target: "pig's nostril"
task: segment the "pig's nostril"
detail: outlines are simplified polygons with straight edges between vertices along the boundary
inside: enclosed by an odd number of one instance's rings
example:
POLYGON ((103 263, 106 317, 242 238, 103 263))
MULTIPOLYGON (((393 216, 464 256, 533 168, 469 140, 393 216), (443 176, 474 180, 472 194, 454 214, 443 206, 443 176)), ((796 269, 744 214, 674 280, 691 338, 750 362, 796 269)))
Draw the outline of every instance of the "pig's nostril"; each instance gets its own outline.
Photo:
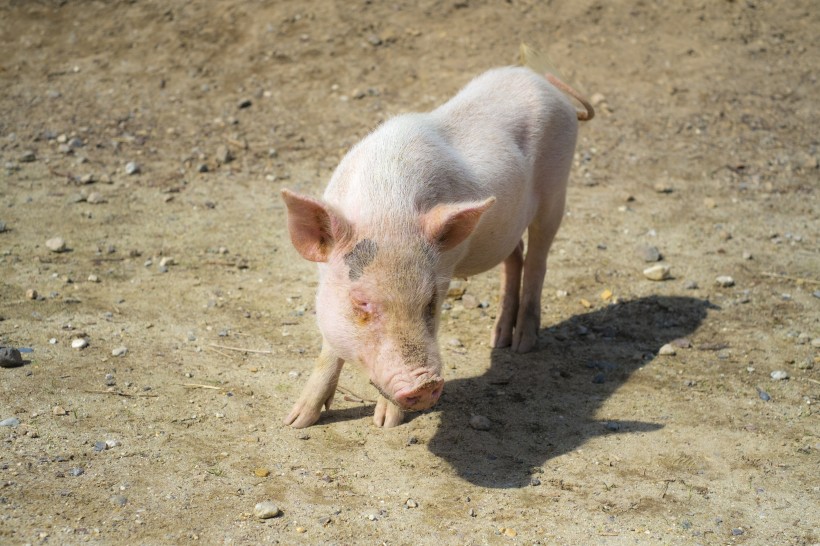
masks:
POLYGON ((406 406, 410 407, 414 405, 419 401, 420 397, 416 396, 410 396, 412 397, 407 397, 403 400, 406 405, 406 406))

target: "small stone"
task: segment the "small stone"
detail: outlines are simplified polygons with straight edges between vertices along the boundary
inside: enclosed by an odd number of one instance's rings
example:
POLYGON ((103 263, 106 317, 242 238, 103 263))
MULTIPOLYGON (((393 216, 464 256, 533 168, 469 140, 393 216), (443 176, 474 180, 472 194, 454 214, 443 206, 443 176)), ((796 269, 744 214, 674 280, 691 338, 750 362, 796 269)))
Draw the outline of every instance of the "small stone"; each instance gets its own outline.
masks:
POLYGON ((476 517, 477 515, 476 511, 472 508, 471 507, 468 511, 468 515, 471 517, 476 517))
POLYGON ((279 516, 281 512, 277 505, 270 501, 262 501, 264 502, 257 503, 254 508, 254 514, 256 518, 261 519, 268 519, 273 518, 279 516))
POLYGON ((516 537, 517 533, 514 529, 510 528, 504 528, 502 533, 506 536, 511 537, 516 537))
POLYGON ((87 347, 89 344, 88 340, 85 338, 77 338, 73 340, 72 339, 71 346, 72 348, 77 350, 81 350, 87 347))
POLYGON ((127 347, 123 346, 115 347, 112 351, 112 356, 117 357, 121 357, 126 355, 128 351, 127 347))
POLYGON ((752 260, 753 258, 752 252, 745 250, 742 253, 742 259, 745 260, 752 260))
POLYGON ((712 209, 716 208, 717 204, 714 198, 703 198, 703 205, 708 209, 712 209))
POLYGON ((448 341, 448 345, 454 347, 463 347, 463 344, 461 340, 457 338, 450 338, 448 341))
POLYGON ((716 277, 715 281, 718 286, 723 287, 729 287, 734 286, 735 282, 733 278, 727 275, 724 275, 716 277))
POLYGON ((296 530, 297 533, 306 533, 307 531, 307 529, 303 527, 299 526, 297 526, 295 530, 296 530))
POLYGON ((466 291, 466 287, 465 287, 463 282, 458 280, 452 280, 450 283, 447 294, 447 297, 457 299, 461 297, 466 291))
POLYGON ((87 277, 88 282, 97 283, 101 282, 97 274, 90 274, 88 278, 87 277))
POLYGON ((486 431, 491 429, 491 423, 489 419, 483 416, 479 415, 473 415, 470 419, 469 424, 473 429, 481 431, 486 431))
POLYGON ((600 297, 603 301, 608 301, 612 298, 613 294, 611 290, 607 289, 605 289, 605 290, 601 292, 600 297))
POLYGON ((642 260, 646 262, 656 262, 661 260, 662 256, 659 250, 656 246, 651 246, 648 245, 639 247, 639 255, 642 260))
POLYGON ((72 477, 77 477, 83 474, 84 474, 84 469, 80 467, 76 467, 69 470, 69 475, 74 476, 72 477))
POLYGON ((162 257, 159 263, 159 267, 166 267, 177 264, 176 263, 174 259, 175 258, 170 257, 162 257))
POLYGON ((246 109, 251 107, 253 102, 249 99, 246 98, 241 100, 238 103, 238 108, 241 109, 246 109))
POLYGON ((615 421, 610 421, 606 423, 605 424, 605 428, 609 431, 616 432, 620 430, 621 428, 621 424, 615 421))
POLYGON ((100 452, 104 451, 108 449, 106 442, 102 441, 97 441, 99 442, 95 442, 93 450, 96 452, 100 452))
POLYGON ((49 344, 56 345, 58 342, 57 338, 50 338, 49 340, 49 344))
POLYGON ((383 41, 382 40, 379 36, 375 35, 371 35, 368 37, 368 41, 372 46, 376 47, 382 45, 383 41))
POLYGON ((782 370, 777 370, 772 372, 771 373, 770 375, 773 380, 785 380, 789 378, 789 376, 787 372, 782 370))
POLYGON ((530 486, 535 487, 542 485, 540 479, 533 477, 530 481, 530 486))
POLYGON ((117 440, 111 439, 105 441, 105 443, 107 447, 107 449, 110 449, 119 446, 120 444, 117 440))
POLYGON ((760 399, 764 401, 770 401, 771 399, 770 395, 766 392, 758 387, 756 389, 758 393, 760 399))
POLYGON ((810 341, 810 345, 815 348, 820 348, 820 337, 816 337, 818 338, 814 338, 810 341))
POLYGON ((667 343, 662 346, 659 350, 658 354, 664 356, 672 356, 676 355, 676 349, 671 343, 667 343))
POLYGON ((5 368, 12 368, 22 366, 24 363, 20 351, 13 347, 0 347, 0 367, 5 368))
POLYGON ((654 281, 661 281, 669 279, 671 276, 671 271, 668 265, 659 264, 643 270, 643 275, 648 279, 654 281))
POLYGON ((32 300, 36 300, 39 296, 39 295, 36 289, 27 289, 25 294, 26 298, 32 300))
POLYGON ((54 406, 52 409, 52 414, 56 416, 64 416, 68 413, 63 407, 58 405, 59 406, 54 406))
POLYGON ((217 147, 216 155, 216 159, 218 163, 222 164, 226 164, 233 160, 234 158, 229 148, 225 145, 221 145, 217 147))
POLYGON ((310 439, 310 435, 307 433, 303 431, 302 431, 298 433, 297 434, 297 439, 302 440, 308 440, 310 439))
POLYGON ((731 530, 733 536, 739 536, 744 534, 744 530, 741 528, 735 528, 731 530))
POLYGON ((465 309, 474 309, 478 307, 478 301, 476 297, 470 294, 465 294, 461 297, 461 301, 465 309))
POLYGON ((209 168, 207 164, 202 163, 197 166, 197 172, 204 173, 205 173, 209 172, 209 168))
POLYGON ((670 342, 673 347, 680 348, 691 348, 693 343, 687 338, 677 338, 670 342))
POLYGON ((14 417, 10 417, 0 421, 0 427, 10 427, 14 428, 18 426, 20 424, 20 420, 18 418, 14 417))
POLYGON ((127 503, 128 501, 126 497, 121 495, 116 495, 111 497, 111 502, 115 505, 120 507, 124 507, 127 503))
POLYGON ((406 503, 405 501, 405 506, 408 508, 416 508, 418 507, 418 503, 415 500, 411 499, 407 499, 406 503))
POLYGON ((667 182, 658 182, 653 185, 653 189, 658 193, 668 194, 674 191, 673 187, 667 182))
POLYGON ((101 204, 107 202, 100 192, 90 192, 85 201, 90 204, 101 204))
POLYGON ((7 231, 7 225, 3 222, 0 221, 0 233, 7 231))
POLYGON ((593 304, 589 301, 587 299, 581 298, 579 301, 582 306, 586 309, 589 309, 593 307, 593 304))
POLYGON ((47 240, 45 244, 48 249, 53 252, 63 252, 67 249, 66 243, 64 239, 60 237, 54 237, 47 240))
POLYGON ((254 474, 258 477, 264 478, 270 475, 270 471, 268 469, 264 468, 257 468, 254 470, 254 474))
POLYGON ((132 161, 125 164, 125 173, 128 175, 134 175, 139 173, 141 169, 140 168, 139 164, 136 164, 138 163, 132 161))
POLYGON ((19 161, 23 163, 34 162, 36 159, 36 155, 34 151, 30 150, 25 150, 21 155, 19 159, 19 161))
POLYGON ((699 288, 698 282, 694 281, 687 281, 684 287, 687 290, 694 290, 699 288))
POLYGON ((813 369, 814 365, 814 359, 810 356, 802 360, 799 360, 796 364, 797 368, 803 370, 813 369))
POLYGON ((569 293, 568 291, 559 289, 557 290, 556 291, 556 297, 560 299, 568 297, 569 293))

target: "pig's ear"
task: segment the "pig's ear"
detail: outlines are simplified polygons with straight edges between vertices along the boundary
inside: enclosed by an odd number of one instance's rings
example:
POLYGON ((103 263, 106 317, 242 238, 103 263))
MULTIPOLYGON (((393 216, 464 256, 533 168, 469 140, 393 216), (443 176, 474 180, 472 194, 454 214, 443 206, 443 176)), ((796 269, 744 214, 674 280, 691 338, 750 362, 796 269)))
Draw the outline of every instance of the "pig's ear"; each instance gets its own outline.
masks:
POLYGON ((430 242, 435 245, 442 251, 450 250, 465 240, 472 232, 478 223, 483 213, 495 203, 495 197, 491 197, 483 201, 463 203, 441 204, 436 206, 422 216, 422 226, 425 234, 430 242))
POLYGON ((334 245, 349 231, 349 224, 340 214, 332 210, 331 207, 315 199, 292 192, 286 189, 282 189, 282 196, 288 209, 288 227, 292 243, 296 249, 305 259, 316 262, 326 262, 334 245))

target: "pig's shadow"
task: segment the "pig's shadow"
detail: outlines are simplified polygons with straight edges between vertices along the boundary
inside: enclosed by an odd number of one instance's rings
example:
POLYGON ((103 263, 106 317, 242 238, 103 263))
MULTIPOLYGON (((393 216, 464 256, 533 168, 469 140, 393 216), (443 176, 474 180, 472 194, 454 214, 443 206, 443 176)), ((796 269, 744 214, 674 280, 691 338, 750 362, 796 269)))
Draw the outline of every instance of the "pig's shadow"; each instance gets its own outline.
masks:
MULTIPOLYGON (((476 485, 493 488, 516 488, 529 485, 545 461, 576 449, 590 439, 603 434, 646 433, 663 428, 662 424, 630 419, 633 415, 621 404, 621 412, 598 415, 599 408, 638 368, 650 365, 661 345, 693 333, 705 318, 707 309, 714 307, 705 301, 692 298, 655 296, 622 303, 577 316, 540 332, 540 351, 518 356, 507 349, 493 350, 490 368, 483 376, 449 381, 445 385, 445 394, 433 410, 441 412, 441 425, 427 446, 430 451, 448 462, 458 475, 476 485), (490 428, 486 431, 473 430, 469 424, 472 414, 489 418, 490 428)), ((662 408, 654 415, 663 415, 662 408)))

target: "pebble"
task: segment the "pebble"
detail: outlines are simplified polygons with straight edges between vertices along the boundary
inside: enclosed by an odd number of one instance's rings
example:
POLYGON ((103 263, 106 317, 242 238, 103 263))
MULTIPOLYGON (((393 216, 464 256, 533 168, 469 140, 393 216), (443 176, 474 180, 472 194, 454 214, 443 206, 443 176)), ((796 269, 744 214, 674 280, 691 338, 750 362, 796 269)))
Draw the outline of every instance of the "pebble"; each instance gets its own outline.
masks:
POLYGON ((0 421, 0 427, 16 427, 20 424, 20 420, 19 419, 15 417, 11 417, 0 421))
POLYGON ((33 289, 28 289, 25 294, 27 299, 36 300, 39 296, 37 290, 33 289))
POLYGON ((812 369, 814 365, 813 358, 810 356, 802 360, 798 361, 796 365, 798 369, 809 370, 807 369, 812 369))
POLYGON ((605 428, 609 431, 615 432, 620 431, 621 427, 620 423, 614 421, 610 421, 605 424, 605 428))
POLYGON ((461 298, 462 303, 465 309, 473 309, 478 307, 479 305, 478 299, 474 296, 470 294, 464 294, 461 298))
POLYGON ((811 346, 816 348, 820 348, 820 337, 816 338, 815 338, 810 341, 811 346))
POLYGON ((758 387, 756 387, 760 399, 764 401, 769 401, 772 399, 771 398, 769 394, 758 387))
POLYGON ((257 468, 254 470, 254 474, 258 477, 262 477, 262 478, 266 477, 270 475, 270 471, 268 469, 264 468, 257 468))
POLYGON ((663 182, 658 182, 653 185, 653 189, 658 193, 668 194, 673 192, 674 190, 670 183, 663 182))
POLYGON ((7 231, 7 227, 5 223, 0 221, 0 233, 7 231))
POLYGON ((752 252, 745 250, 742 253, 742 259, 745 260, 752 260, 753 258, 752 252))
POLYGON ((813 296, 816 298, 820 298, 820 290, 817 290, 813 292, 813 296))
POLYGON ((641 246, 639 249, 639 255, 643 261, 648 262, 656 262, 661 260, 662 256, 659 250, 656 246, 641 246))
POLYGON ((479 415, 473 415, 470 419, 469 424, 473 429, 481 431, 488 431, 491 427, 491 423, 489 419, 483 416, 479 415))
POLYGON ((463 347, 463 343, 460 339, 456 338, 450 338, 448 341, 448 345, 454 347, 463 347))
POLYGON ((72 340, 71 345, 72 348, 77 350, 81 350, 87 347, 89 344, 88 340, 84 338, 79 338, 72 340))
POLYGON ((22 366, 24 363, 20 351, 13 347, 0 347, 0 367, 5 368, 10 368, 22 366))
POLYGON ((95 442, 93 450, 96 452, 100 452, 104 451, 108 449, 107 443, 103 441, 97 441, 99 442, 95 442))
POLYGON ((664 356, 672 356, 676 355, 676 349, 671 343, 667 343, 662 346, 659 350, 658 354, 664 356))
POLYGON ((671 271, 668 265, 659 264, 643 270, 643 273, 646 278, 653 281, 662 281, 671 278, 671 271))
POLYGON ((729 287, 734 286, 735 282, 731 276, 724 275, 716 277, 715 281, 718 286, 725 287, 729 287))
POLYGON ((85 201, 90 204, 101 204, 107 202, 100 192, 90 192, 85 201))
POLYGON ((687 281, 687 282, 684 287, 687 290, 694 290, 699 288, 698 282, 694 281, 687 281))
POLYGON ((84 474, 84 469, 80 467, 76 467, 69 470, 69 475, 76 477, 80 476, 80 475, 84 474))
POLYGON ((405 501, 405 506, 408 508, 414 508, 418 507, 418 503, 414 500, 411 498, 412 499, 407 499, 406 503, 405 501))
POLYGON ((252 102, 251 100, 246 98, 247 99, 243 99, 238 102, 238 108, 241 109, 246 109, 252 106, 252 102))
POLYGON ((226 164, 233 160, 234 158, 228 147, 224 145, 220 145, 217 149, 216 154, 216 159, 218 163, 222 164, 226 164))
POLYGON ((452 298, 458 299, 466 292, 466 288, 463 282, 458 280, 452 280, 448 289, 447 297, 452 298))
POLYGON ((140 171, 140 165, 133 161, 131 162, 126 163, 125 168, 125 173, 128 175, 134 175, 139 173, 140 171))
POLYGON ((112 356, 119 357, 124 356, 128 351, 127 347, 123 346, 120 346, 112 350, 112 356))
POLYGON ((777 370, 772 372, 771 373, 770 375, 773 380, 784 380, 789 378, 789 376, 787 372, 782 370, 777 370))
POLYGON ((126 497, 121 495, 116 495, 111 497, 111 502, 116 505, 122 507, 126 505, 128 501, 126 497))
POLYGON ((30 162, 34 162, 36 159, 36 155, 34 151, 30 150, 25 150, 21 155, 19 159, 19 161, 25 163, 30 162))
POLYGON ((56 416, 64 416, 68 413, 63 407, 58 405, 59 406, 54 406, 52 409, 52 414, 56 416))
POLYGON ((47 248, 53 252, 62 252, 66 250, 66 243, 64 239, 60 237, 54 237, 47 240, 45 244, 47 248))
POLYGON ((530 486, 534 487, 542 485, 540 479, 533 477, 530 481, 530 486))
POLYGON ((281 512, 277 505, 271 501, 262 501, 264 502, 257 503, 254 508, 254 515, 259 519, 268 519, 273 518, 279 516, 281 512))
POLYGON ((88 282, 96 283, 100 282, 99 276, 95 274, 90 274, 88 278, 87 277, 88 282))
POLYGON ((107 449, 110 449, 116 447, 120 445, 119 441, 112 439, 110 439, 105 441, 105 443, 107 447, 107 449))

